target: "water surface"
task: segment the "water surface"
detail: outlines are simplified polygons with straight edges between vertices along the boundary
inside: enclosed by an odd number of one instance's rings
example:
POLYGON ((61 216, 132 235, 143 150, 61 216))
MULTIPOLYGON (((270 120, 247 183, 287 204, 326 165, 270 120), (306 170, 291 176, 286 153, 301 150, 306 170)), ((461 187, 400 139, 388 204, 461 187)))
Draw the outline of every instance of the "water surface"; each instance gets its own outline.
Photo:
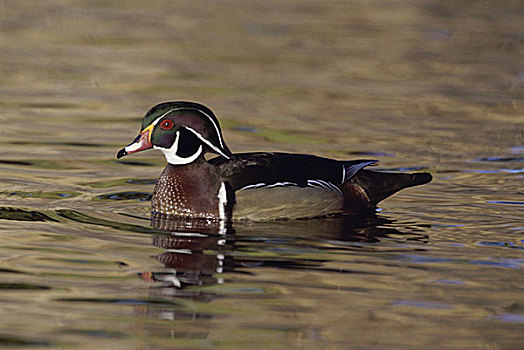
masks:
POLYGON ((395 2, 297 1, 256 3, 233 1, 174 2, 164 1, 136 2, 61 1, 32 3, 9 1, 1 2, 0 103, 0 315, 0 344, 1 348, 224 349, 296 348, 321 349, 522 349, 524 314, 523 128, 524 122, 523 8, 519 1, 486 2, 410 1, 395 2), (221 235, 201 227, 179 236, 153 229, 149 221, 150 194, 165 160, 153 151, 116 161, 115 152, 134 138, 145 110, 160 101, 185 99, 204 103, 215 111, 223 126, 225 137, 232 151, 281 151, 310 153, 342 159, 379 158, 382 169, 432 172, 433 183, 404 191, 383 202, 375 219, 350 217, 262 223, 238 223, 221 235))

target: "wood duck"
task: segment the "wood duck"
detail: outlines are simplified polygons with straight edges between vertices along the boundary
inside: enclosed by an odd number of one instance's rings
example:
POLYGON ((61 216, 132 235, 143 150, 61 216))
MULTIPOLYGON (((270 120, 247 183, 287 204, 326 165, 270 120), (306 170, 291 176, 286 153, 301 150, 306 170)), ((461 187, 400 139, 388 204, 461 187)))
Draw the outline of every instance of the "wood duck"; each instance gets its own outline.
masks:
POLYGON ((149 110, 143 118, 141 131, 134 141, 117 153, 117 158, 152 148, 162 151, 168 163, 157 182, 152 197, 152 216, 229 221, 246 219, 253 220, 290 219, 315 217, 341 213, 364 214, 374 213, 378 203, 401 189, 431 182, 432 176, 428 173, 392 173, 366 170, 367 166, 375 165, 378 161, 366 159, 341 161, 311 155, 261 152, 232 154, 224 141, 218 120, 210 109, 198 103, 179 101, 158 104, 149 110), (204 156, 209 153, 219 155, 208 160, 204 156))

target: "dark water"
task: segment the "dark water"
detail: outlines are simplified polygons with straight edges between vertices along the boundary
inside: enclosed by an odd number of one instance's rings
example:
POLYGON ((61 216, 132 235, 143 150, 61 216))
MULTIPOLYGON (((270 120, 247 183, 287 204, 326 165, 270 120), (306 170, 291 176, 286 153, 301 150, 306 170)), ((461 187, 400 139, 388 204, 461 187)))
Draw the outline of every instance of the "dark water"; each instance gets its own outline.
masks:
POLYGON ((267 1, 262 3, 231 1, 151 1, 146 4, 136 1, 51 1, 31 2, 6 1, 0 2, 0 150, 0 348, 163 349, 243 348, 372 349, 522 349, 524 345, 524 222, 523 218, 524 12, 521 1, 452 2, 448 1, 267 1), (186 99, 201 102, 213 109, 221 120, 227 142, 234 152, 268 150, 310 153, 344 159, 377 157, 383 169, 432 172, 433 183, 405 191, 383 202, 375 220, 346 218, 237 224, 222 235, 195 228, 200 234, 172 236, 149 227, 149 196, 165 161, 154 151, 116 162, 114 153, 136 135, 141 117, 149 107, 161 101, 186 99))

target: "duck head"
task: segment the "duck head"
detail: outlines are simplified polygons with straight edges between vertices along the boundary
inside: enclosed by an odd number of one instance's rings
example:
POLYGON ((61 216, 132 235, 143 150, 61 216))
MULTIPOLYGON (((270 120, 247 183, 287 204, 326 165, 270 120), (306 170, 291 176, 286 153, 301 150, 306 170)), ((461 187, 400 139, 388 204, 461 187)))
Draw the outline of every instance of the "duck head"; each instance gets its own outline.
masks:
POLYGON ((170 164, 177 165, 190 164, 206 153, 215 153, 228 159, 233 156, 224 142, 218 120, 210 109, 198 103, 178 101, 158 104, 149 110, 143 118, 141 131, 134 141, 122 149, 117 154, 117 159, 127 155, 152 148, 162 151, 170 164))

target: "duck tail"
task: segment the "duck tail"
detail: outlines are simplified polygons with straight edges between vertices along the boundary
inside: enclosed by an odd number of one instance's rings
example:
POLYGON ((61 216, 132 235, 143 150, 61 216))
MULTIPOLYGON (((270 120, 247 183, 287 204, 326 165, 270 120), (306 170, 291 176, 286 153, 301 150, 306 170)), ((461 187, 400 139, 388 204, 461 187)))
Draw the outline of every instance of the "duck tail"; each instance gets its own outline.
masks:
POLYGON ((356 212, 367 212, 374 209, 379 202, 399 191, 405 188, 426 184, 432 180, 432 175, 428 173, 396 173, 365 170, 359 170, 352 179, 343 186, 343 190, 345 195, 345 206, 348 210, 356 212))

